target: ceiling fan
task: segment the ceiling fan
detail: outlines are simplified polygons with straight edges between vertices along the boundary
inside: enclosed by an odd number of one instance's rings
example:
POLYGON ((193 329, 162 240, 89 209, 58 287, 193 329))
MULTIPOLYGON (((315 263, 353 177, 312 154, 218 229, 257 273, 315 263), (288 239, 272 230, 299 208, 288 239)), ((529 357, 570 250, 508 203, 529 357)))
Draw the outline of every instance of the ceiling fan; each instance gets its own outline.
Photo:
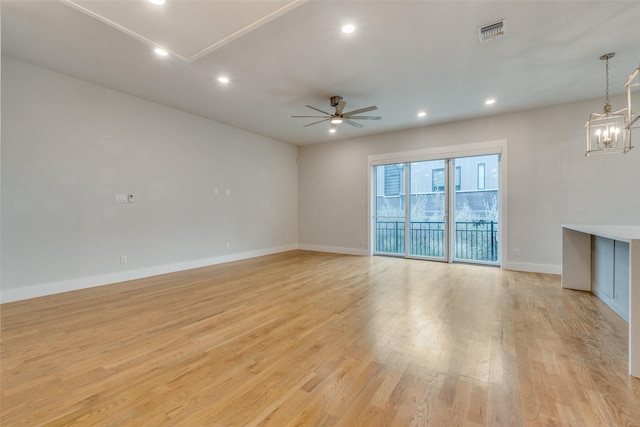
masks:
POLYGON ((335 108, 335 113, 332 114, 317 108, 310 105, 304 105, 307 107, 324 114, 323 116, 290 116, 293 118, 323 118, 320 120, 304 125, 306 127, 327 121, 329 121, 333 125, 344 123, 346 123, 357 128, 361 128, 364 126, 354 120, 380 120, 381 116, 367 116, 357 115, 366 112, 376 110, 378 106, 371 106, 346 112, 343 112, 346 103, 341 96, 332 96, 330 99, 331 106, 335 108))

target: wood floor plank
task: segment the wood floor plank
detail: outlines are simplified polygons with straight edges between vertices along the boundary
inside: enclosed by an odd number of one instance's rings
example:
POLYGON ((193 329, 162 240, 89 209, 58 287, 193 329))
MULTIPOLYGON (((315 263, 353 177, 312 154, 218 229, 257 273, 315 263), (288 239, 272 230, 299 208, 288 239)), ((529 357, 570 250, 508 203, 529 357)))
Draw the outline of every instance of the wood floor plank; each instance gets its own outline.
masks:
POLYGON ((0 305, 0 425, 15 426, 186 426, 536 426, 541 425, 618 426, 640 424, 640 379, 628 377, 628 324, 590 293, 560 289, 560 276, 508 271, 489 267, 376 257, 360 257, 302 251, 296 251, 0 305))

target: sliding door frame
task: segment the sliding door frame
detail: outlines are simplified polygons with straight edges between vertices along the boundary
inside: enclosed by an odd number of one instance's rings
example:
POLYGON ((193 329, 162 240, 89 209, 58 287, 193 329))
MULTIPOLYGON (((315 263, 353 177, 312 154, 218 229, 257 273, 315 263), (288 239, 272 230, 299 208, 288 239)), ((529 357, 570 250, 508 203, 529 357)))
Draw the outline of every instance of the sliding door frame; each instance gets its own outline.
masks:
MULTIPOLYGON (((369 231, 369 255, 373 255, 374 251, 376 231, 375 223, 376 207, 376 187, 374 167, 378 166, 401 163, 408 163, 432 160, 440 160, 444 159, 448 162, 454 158, 496 154, 500 156, 499 167, 499 202, 500 219, 498 233, 500 241, 498 260, 495 265, 502 266, 507 254, 507 211, 506 207, 507 193, 507 140, 497 140, 484 142, 438 147, 400 152, 369 155, 367 159, 368 163, 367 169, 369 186, 367 194, 368 206, 367 227, 369 231)), ((451 252, 453 245, 449 245, 446 262, 452 263, 454 259, 451 252)), ((449 167, 447 181, 451 182, 454 168, 449 167)), ((447 209, 450 213, 453 201, 449 200, 447 209)), ((409 252, 405 251, 405 255, 409 252)))

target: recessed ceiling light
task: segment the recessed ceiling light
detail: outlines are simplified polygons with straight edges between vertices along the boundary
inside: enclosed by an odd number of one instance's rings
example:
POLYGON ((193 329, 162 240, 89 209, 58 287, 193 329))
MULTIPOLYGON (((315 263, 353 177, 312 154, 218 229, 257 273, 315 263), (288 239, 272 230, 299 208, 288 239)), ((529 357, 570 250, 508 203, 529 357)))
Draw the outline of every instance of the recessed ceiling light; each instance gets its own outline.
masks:
POLYGON ((344 24, 342 28, 343 33, 349 34, 354 32, 355 30, 355 25, 351 24, 344 24))
POLYGON ((166 0, 147 0, 151 3, 155 5, 164 5, 166 2, 166 0))
POLYGON ((224 76, 221 76, 217 78, 218 82, 223 83, 221 84, 226 84, 230 82, 230 79, 228 77, 224 76))
POLYGON ((164 50, 166 49, 161 48, 157 47, 159 48, 155 48, 154 51, 158 56, 168 56, 168 51, 164 50))
POLYGON ((428 114, 425 111, 421 111, 417 113, 417 117, 424 117, 428 114))
POLYGON ((490 105, 495 104, 496 100, 494 98, 490 98, 485 101, 485 105, 490 105))

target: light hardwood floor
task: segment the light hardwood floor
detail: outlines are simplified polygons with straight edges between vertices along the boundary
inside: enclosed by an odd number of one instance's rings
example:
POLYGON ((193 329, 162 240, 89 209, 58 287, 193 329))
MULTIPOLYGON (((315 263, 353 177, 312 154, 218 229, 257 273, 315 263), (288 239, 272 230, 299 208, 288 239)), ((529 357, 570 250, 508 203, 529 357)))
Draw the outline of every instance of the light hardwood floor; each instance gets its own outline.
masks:
POLYGON ((504 271, 497 268, 375 257, 359 257, 298 251, 13 303, 1 306, 1 426, 71 425, 102 426, 539 426, 623 426, 640 424, 640 380, 627 376, 628 325, 592 294, 560 289, 560 276, 504 271))

